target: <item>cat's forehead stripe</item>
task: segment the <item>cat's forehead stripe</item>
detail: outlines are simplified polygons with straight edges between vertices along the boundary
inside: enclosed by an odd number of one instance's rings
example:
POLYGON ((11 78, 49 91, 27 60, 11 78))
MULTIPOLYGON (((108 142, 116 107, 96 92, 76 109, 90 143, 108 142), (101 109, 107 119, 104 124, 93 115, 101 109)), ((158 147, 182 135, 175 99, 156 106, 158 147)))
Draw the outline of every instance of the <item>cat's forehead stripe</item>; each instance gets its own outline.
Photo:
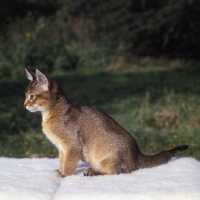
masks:
POLYGON ((37 94, 37 95, 41 93, 42 91, 43 93, 43 91, 38 81, 34 81, 30 82, 30 83, 27 88, 27 91, 26 92, 30 94, 31 93, 37 94))
POLYGON ((32 83, 31 81, 27 88, 27 91, 32 90, 34 88, 35 84, 34 80, 32 83))

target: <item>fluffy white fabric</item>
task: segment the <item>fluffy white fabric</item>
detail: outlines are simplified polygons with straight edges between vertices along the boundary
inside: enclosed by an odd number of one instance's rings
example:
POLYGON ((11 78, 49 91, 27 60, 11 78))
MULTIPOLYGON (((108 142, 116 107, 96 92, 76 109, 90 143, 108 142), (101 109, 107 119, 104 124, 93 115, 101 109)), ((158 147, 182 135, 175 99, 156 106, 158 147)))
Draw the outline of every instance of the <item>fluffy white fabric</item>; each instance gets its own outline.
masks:
POLYGON ((141 169, 129 174, 112 175, 93 177, 83 177, 82 170, 88 167, 85 163, 79 162, 74 175, 62 179, 52 170, 58 168, 58 159, 50 159, 44 158, 40 159, 36 158, 32 159, 24 159, 0 158, 0 200, 68 200, 114 200, 164 200, 200 200, 200 162, 192 158, 183 158, 175 159, 165 164, 153 168, 145 169, 141 169))

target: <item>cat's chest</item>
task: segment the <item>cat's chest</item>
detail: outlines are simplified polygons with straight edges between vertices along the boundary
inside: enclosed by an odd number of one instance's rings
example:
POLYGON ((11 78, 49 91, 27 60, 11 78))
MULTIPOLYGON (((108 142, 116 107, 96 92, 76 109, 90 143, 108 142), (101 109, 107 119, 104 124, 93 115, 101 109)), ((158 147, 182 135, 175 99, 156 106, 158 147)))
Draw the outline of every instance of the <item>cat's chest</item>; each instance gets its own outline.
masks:
POLYGON ((54 123, 48 124, 50 123, 43 122, 42 125, 42 130, 43 132, 52 143, 60 150, 64 149, 63 148, 62 144, 62 140, 59 136, 59 133, 55 130, 57 130, 56 125, 52 124, 54 123))

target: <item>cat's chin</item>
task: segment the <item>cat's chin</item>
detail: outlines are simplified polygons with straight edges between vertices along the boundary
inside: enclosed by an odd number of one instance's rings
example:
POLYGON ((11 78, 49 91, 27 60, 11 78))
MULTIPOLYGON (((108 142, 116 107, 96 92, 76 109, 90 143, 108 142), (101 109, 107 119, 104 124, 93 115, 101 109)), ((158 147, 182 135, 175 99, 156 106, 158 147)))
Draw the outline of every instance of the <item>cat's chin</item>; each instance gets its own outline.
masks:
POLYGON ((38 112, 38 110, 28 110, 31 112, 38 112))
POLYGON ((27 108, 28 111, 33 112, 37 112, 39 111, 35 108, 27 108))

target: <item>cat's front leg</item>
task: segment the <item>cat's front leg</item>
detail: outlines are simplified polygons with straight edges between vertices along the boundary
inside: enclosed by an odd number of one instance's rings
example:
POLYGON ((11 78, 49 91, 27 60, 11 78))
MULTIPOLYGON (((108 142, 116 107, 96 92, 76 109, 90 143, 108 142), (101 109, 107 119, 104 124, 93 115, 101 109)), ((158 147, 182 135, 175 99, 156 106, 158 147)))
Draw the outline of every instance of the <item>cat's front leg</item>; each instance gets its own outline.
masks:
POLYGON ((59 172, 61 176, 61 177, 70 176, 68 175, 73 175, 77 164, 80 159, 80 153, 74 149, 67 149, 66 151, 62 152, 60 156, 59 157, 60 164, 60 168, 59 172))
POLYGON ((77 164, 80 159, 79 153, 76 150, 67 148, 64 150, 59 150, 59 169, 55 169, 54 172, 60 173, 59 174, 61 177, 65 177, 73 174, 75 170, 77 164))
POLYGON ((59 169, 55 169, 54 172, 56 172, 60 174, 61 176, 63 167, 62 164, 64 163, 63 158, 64 160, 64 154, 60 149, 59 152, 59 169))
POLYGON ((55 169, 52 171, 59 173, 61 176, 62 168, 63 168, 62 165, 64 156, 63 158, 64 155, 63 152, 59 150, 59 169, 55 169))

